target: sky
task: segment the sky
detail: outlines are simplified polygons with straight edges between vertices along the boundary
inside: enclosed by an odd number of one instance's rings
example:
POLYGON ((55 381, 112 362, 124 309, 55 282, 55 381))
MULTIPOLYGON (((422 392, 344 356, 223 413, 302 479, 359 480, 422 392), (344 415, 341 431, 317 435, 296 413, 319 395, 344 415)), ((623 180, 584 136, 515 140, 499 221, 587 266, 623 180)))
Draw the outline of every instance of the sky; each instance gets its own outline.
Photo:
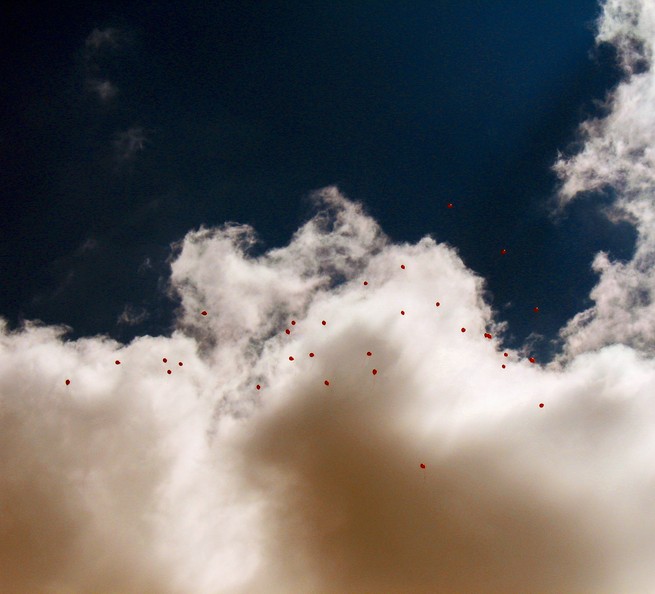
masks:
POLYGON ((1 64, 0 169, 2 215, 0 252, 0 590, 15 593, 235 594, 254 593, 652 592, 655 582, 654 437, 655 333, 655 78, 652 61, 655 33, 655 0, 482 3, 464 1, 424 3, 159 2, 154 6, 90 2, 82 9, 4 7, 3 36, 10 50, 1 64))

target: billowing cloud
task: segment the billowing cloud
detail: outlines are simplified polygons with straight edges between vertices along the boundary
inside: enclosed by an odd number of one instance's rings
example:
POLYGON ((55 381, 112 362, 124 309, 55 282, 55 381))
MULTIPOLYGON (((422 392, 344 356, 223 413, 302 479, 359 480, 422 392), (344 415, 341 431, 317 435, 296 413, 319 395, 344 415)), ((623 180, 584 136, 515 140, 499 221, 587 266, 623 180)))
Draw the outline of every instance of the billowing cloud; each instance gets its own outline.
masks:
POLYGON ((1 362, 3 466, 0 473, 0 503, 5 513, 0 559, 13 570, 0 576, 1 589, 14 591, 233 592, 633 591, 652 582, 655 518, 650 499, 655 479, 648 463, 655 443, 651 428, 655 419, 649 389, 655 380, 655 364, 627 346, 615 345, 578 356, 565 368, 546 368, 502 347, 502 326, 483 299, 484 281, 466 268, 454 250, 427 237, 416 244, 393 245, 363 209, 330 187, 314 196, 317 214, 298 231, 288 246, 254 256, 257 239, 252 228, 234 224, 191 232, 174 248, 170 287, 181 299, 178 329, 171 337, 142 337, 125 346, 99 337, 67 342, 62 330, 31 325, 15 333, 3 329, 1 362))
MULTIPOLYGON (((393 244, 363 208, 329 187, 313 195, 315 213, 284 247, 261 252, 254 228, 236 224, 190 231, 172 250, 170 289, 180 300, 176 329, 170 337, 141 336, 126 346, 99 336, 67 341, 66 330, 29 323, 16 332, 0 327, 0 568, 0 590, 17 593, 111 591, 125 593, 191 594, 401 592, 645 592, 654 584, 655 529, 653 451, 655 362, 649 349, 649 322, 617 324, 632 278, 647 279, 649 205, 637 156, 619 165, 608 148, 605 179, 618 193, 616 213, 630 212, 640 234, 637 255, 621 268, 601 254, 595 263, 602 276, 594 294, 595 308, 568 324, 565 358, 547 366, 503 345, 504 323, 485 300, 484 280, 465 267, 456 250, 427 236, 415 244, 393 244)), ((563 200, 572 199, 580 188, 592 190, 603 170, 584 168, 613 143, 612 110, 575 157, 559 162, 563 200)), ((634 15, 646 15, 646 3, 633 2, 634 15)), ((626 73, 626 87, 648 74, 626 73)), ((639 30, 632 16, 625 36, 639 30)), ((619 10, 608 2, 604 19, 619 10)), ((650 109, 637 93, 635 105, 650 109)))
POLYGON ((595 302, 593 307, 575 316, 561 332, 566 341, 565 357, 617 342, 630 345, 651 355, 655 354, 655 190, 655 74, 652 63, 655 34, 655 3, 651 0, 607 0, 599 25, 598 43, 612 43, 617 48, 619 61, 624 71, 624 79, 608 96, 606 102, 607 115, 584 122, 580 130, 582 146, 580 151, 568 158, 562 157, 554 167, 563 182, 559 194, 561 208, 583 192, 610 191, 617 196, 606 214, 614 221, 627 221, 634 225, 638 235, 634 257, 628 262, 614 262, 607 253, 599 253, 592 264, 600 279, 590 296, 595 302))

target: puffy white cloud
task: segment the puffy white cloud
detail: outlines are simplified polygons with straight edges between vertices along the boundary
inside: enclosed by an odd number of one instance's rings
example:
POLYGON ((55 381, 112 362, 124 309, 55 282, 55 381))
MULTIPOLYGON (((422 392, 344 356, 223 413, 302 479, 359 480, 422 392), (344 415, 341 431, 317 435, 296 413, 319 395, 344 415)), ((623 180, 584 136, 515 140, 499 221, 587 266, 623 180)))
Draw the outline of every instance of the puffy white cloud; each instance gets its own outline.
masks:
POLYGON ((287 246, 253 256, 257 239, 252 228, 233 224, 191 232, 174 248, 170 289, 181 297, 178 329, 170 338, 143 336, 124 346, 100 337, 67 342, 62 329, 28 325, 19 332, 0 332, 1 437, 0 504, 3 511, 0 563, 13 569, 0 575, 0 589, 7 591, 212 593, 227 592, 637 591, 652 584, 655 523, 650 497, 655 481, 650 462, 655 440, 651 430, 655 417, 650 389, 655 379, 655 363, 627 346, 615 345, 579 355, 566 366, 544 367, 502 347, 503 326, 483 299, 484 282, 463 265, 455 250, 426 237, 416 244, 393 245, 362 208, 329 188, 315 195, 317 214, 300 229, 287 246))
POLYGON ((612 262, 606 253, 597 254, 592 267, 600 276, 599 282, 592 292, 593 307, 575 316, 563 330, 562 335, 566 340, 565 358, 615 342, 630 345, 651 355, 655 353, 655 157, 655 75, 652 62, 655 33, 655 2, 651 0, 607 0, 599 25, 598 42, 615 44, 625 78, 609 95, 606 102, 607 115, 583 122, 580 129, 582 145, 579 152, 568 158, 561 157, 554 167, 562 181, 559 197, 562 208, 582 192, 612 190, 617 196, 606 215, 613 221, 629 221, 637 230, 636 252, 628 263, 612 262))

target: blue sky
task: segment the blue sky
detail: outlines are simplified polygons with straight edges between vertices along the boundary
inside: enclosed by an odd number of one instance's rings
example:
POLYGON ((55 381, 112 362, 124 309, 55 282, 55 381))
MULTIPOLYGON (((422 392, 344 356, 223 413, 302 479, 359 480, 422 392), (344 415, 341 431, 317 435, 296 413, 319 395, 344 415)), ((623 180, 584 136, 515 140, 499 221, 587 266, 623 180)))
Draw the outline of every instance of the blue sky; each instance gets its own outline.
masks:
POLYGON ((2 199, 0 327, 0 506, 7 521, 0 528, 0 590, 16 591, 161 593, 525 591, 638 592, 652 586, 655 520, 650 504, 655 477, 651 469, 655 338, 654 257, 655 121, 652 68, 654 0, 484 3, 464 0, 453 2, 168 3, 154 5, 89 3, 82 9, 8 7, 2 22, 9 57, 2 61, 0 176, 2 199))

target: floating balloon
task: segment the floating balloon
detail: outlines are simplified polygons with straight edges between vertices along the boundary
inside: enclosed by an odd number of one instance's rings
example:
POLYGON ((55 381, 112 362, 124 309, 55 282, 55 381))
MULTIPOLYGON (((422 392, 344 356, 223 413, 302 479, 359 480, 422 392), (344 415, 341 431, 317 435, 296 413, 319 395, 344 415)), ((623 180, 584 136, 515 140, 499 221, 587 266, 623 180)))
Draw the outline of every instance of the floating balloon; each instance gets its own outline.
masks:
POLYGON ((121 364, 120 360, 116 360, 115 363, 116 365, 120 365, 121 364))
POLYGON ((168 375, 172 374, 172 370, 168 369, 167 372, 167 374, 170 374, 168 375))
POLYGON ((502 364, 502 368, 505 369, 506 367, 506 365, 504 364, 502 364))
POLYGON ((324 320, 320 323, 325 326, 326 325, 326 321, 324 320))
POLYGON ((504 357, 508 357, 508 353, 506 352, 504 352, 504 357))
POLYGON ((368 357, 372 356, 372 352, 368 351, 366 354, 368 355, 366 356, 370 356, 368 357))
POLYGON ((530 363, 535 363, 535 359, 534 357, 530 357, 529 359, 530 363))
POLYGON ((363 284, 365 286, 369 285, 368 284, 368 281, 364 281, 363 284))
POLYGON ((325 380, 324 383, 326 386, 329 386, 329 381, 327 380, 325 380))
POLYGON ((448 203, 447 206, 447 208, 451 209, 453 208, 453 204, 452 203, 448 203))
POLYGON ((205 316, 207 315, 207 311, 203 310, 201 313, 201 315, 205 316))
POLYGON ((178 362, 179 367, 180 366, 183 366, 183 362, 179 361, 181 362, 178 362))
POLYGON ((65 382, 66 385, 70 385, 70 383, 71 383, 69 379, 66 379, 65 382))
POLYGON ((405 269, 405 265, 403 264, 402 263, 400 267, 402 267, 400 268, 404 270, 405 269))
POLYGON ((466 332, 466 328, 462 327, 461 330, 462 333, 466 332))
POLYGON ((500 250, 501 255, 506 255, 507 251, 506 249, 501 249, 501 252, 500 250))
POLYGON ((167 358, 165 357, 162 359, 163 363, 167 363, 167 358))
POLYGON ((312 352, 310 352, 309 355, 309 357, 313 357, 316 355, 312 352))
POLYGON ((539 311, 539 307, 534 307, 533 310, 536 313, 540 312, 539 311))
POLYGON ((420 466, 421 469, 425 469, 426 467, 424 463, 421 463, 420 466))
POLYGON ((290 333, 290 329, 287 328, 285 331, 285 332, 288 336, 290 333))
POLYGON ((291 323, 291 325, 296 325, 296 321, 294 320, 292 320, 291 323))
POLYGON ((294 360, 294 357, 293 356, 289 356, 289 360, 292 361, 294 360))
POLYGON ((372 372, 373 375, 376 375, 377 373, 377 369, 373 369, 372 372))
POLYGON ((435 307, 439 307, 440 306, 440 302, 437 301, 435 305, 437 306, 435 307))
POLYGON ((400 311, 401 315, 405 315, 405 311, 403 310, 400 311))
POLYGON ((545 407, 544 406, 544 403, 540 403, 539 406, 541 408, 545 407))
POLYGON ((257 391, 258 390, 262 389, 261 388, 261 387, 258 383, 256 386, 257 391))

